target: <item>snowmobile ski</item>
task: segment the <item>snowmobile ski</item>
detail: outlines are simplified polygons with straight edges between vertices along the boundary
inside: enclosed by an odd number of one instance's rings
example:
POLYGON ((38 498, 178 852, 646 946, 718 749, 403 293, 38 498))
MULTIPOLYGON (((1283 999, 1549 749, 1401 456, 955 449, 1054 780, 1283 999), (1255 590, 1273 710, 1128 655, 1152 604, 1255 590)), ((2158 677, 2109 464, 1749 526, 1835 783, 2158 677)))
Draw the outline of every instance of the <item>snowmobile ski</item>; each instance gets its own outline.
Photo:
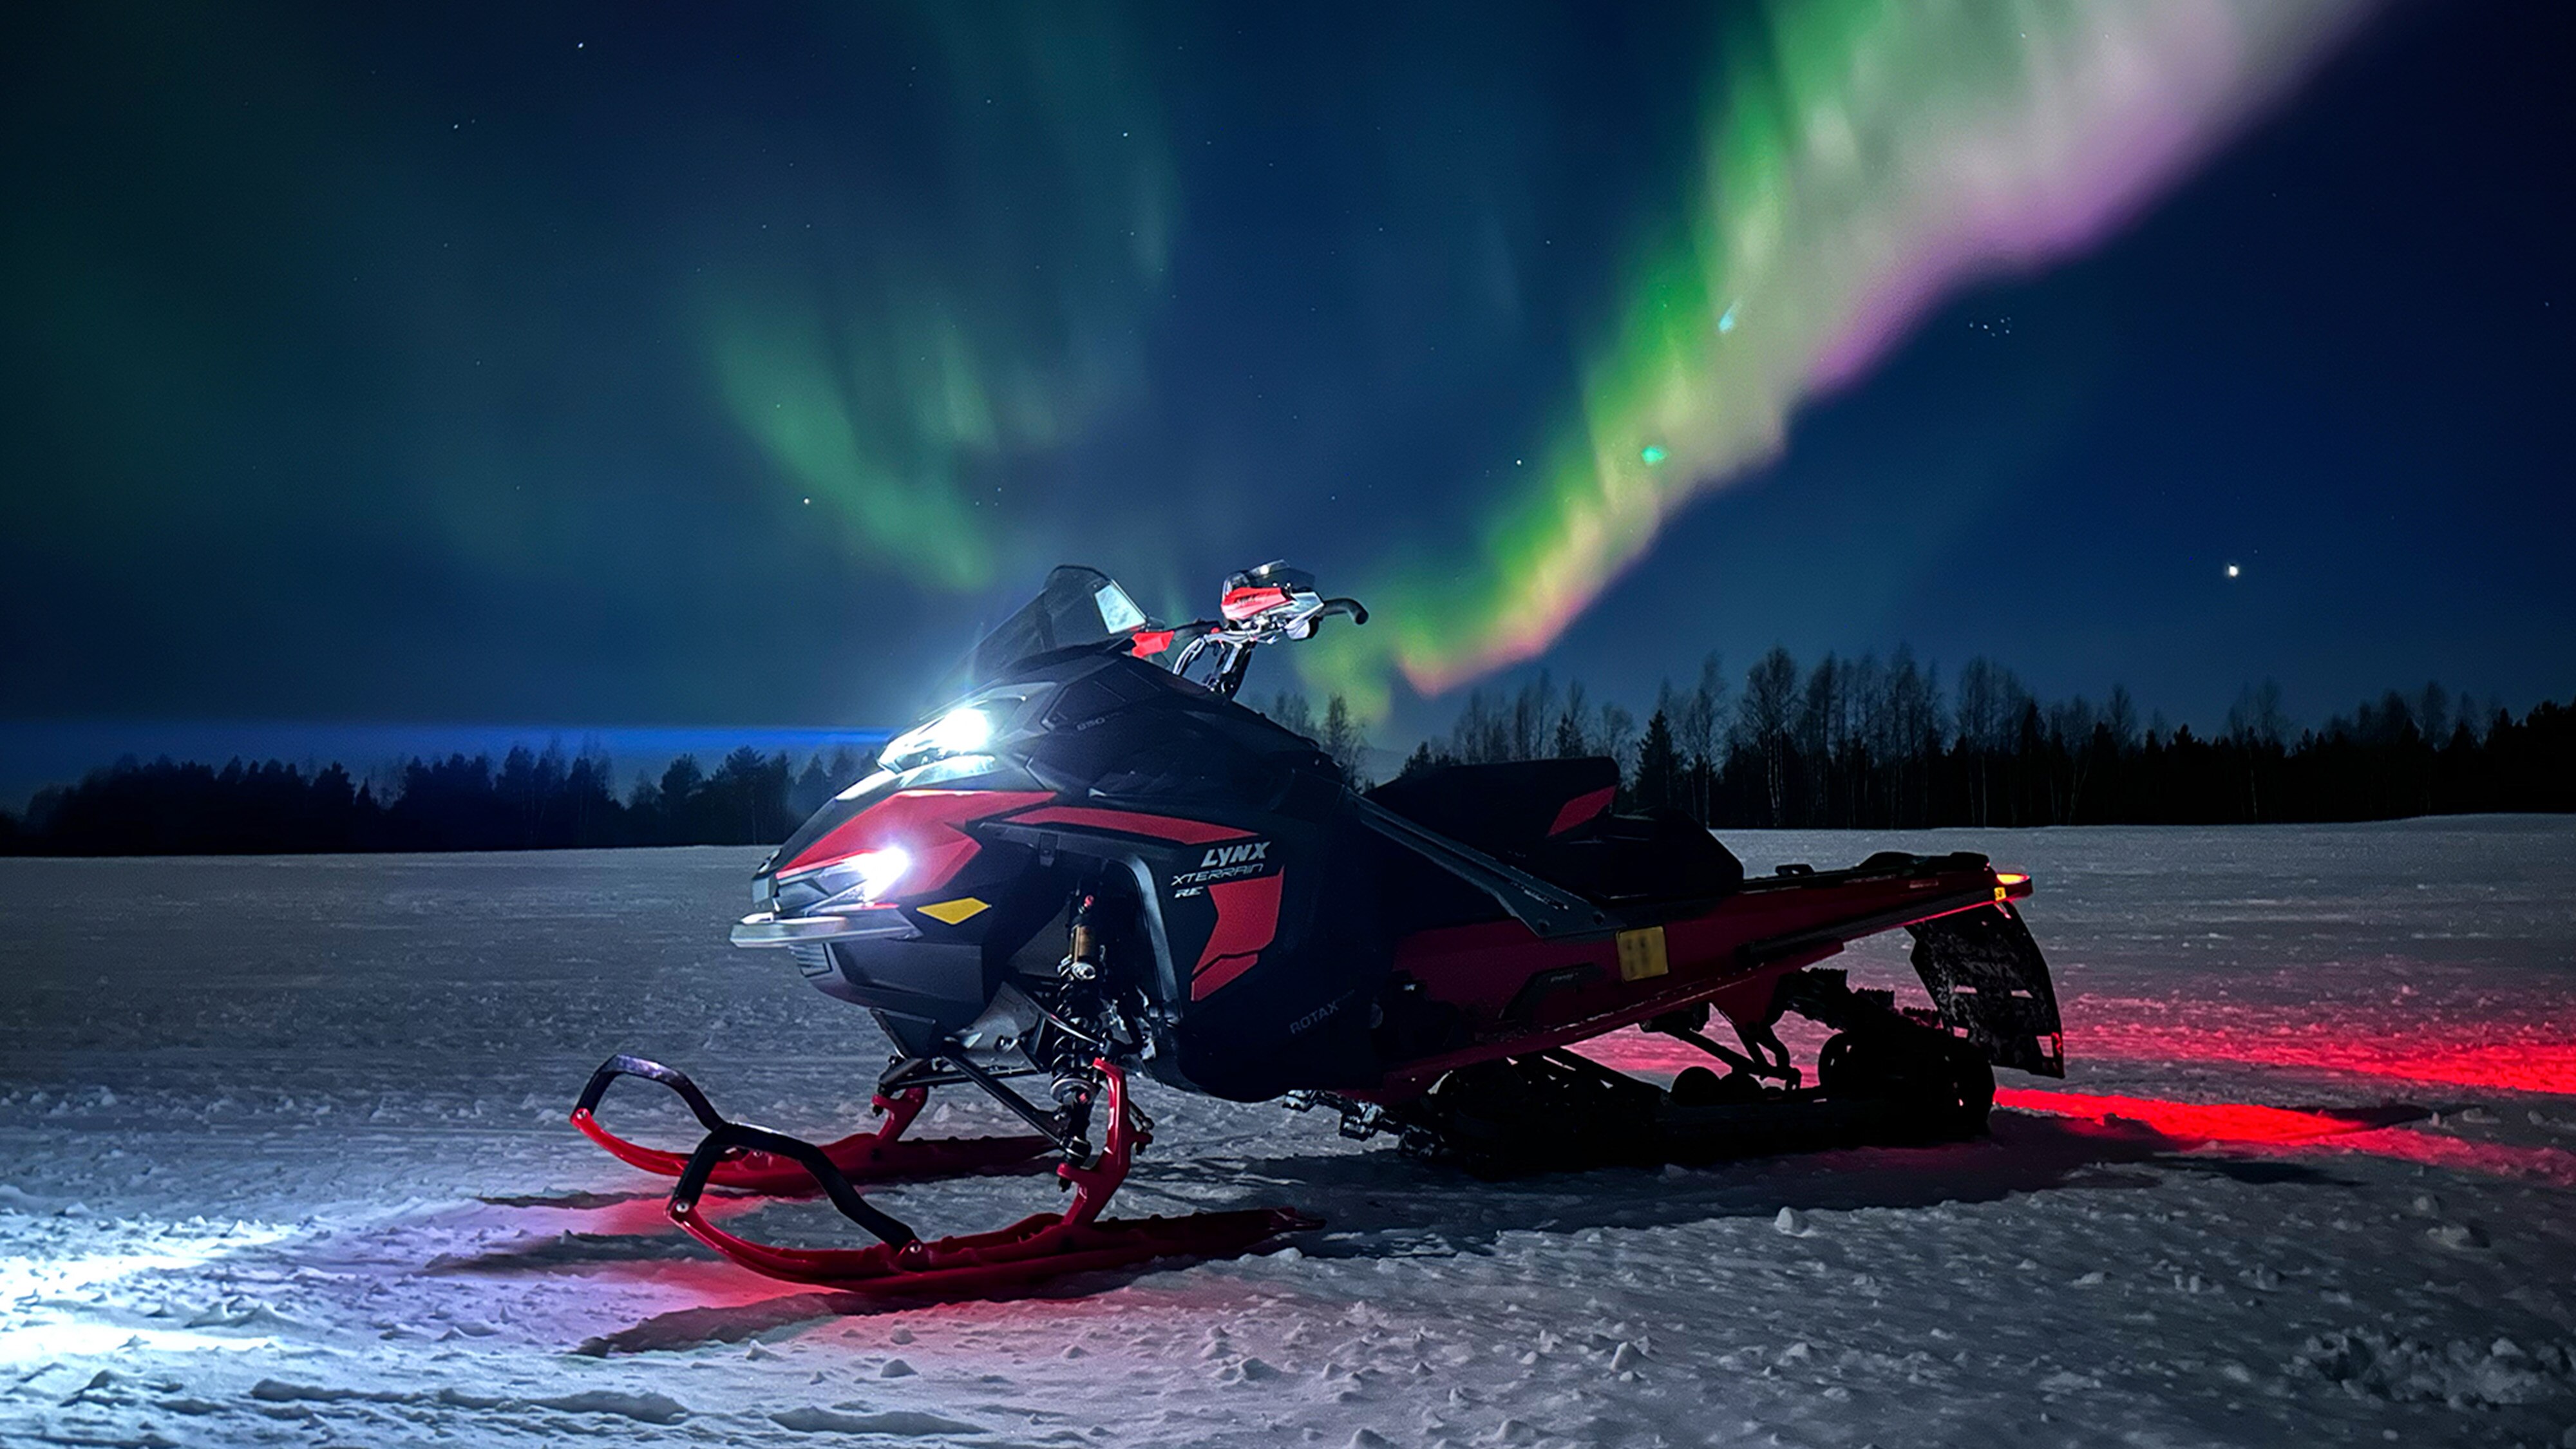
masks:
MULTIPOLYGON (((874 1110, 886 1119, 875 1132, 855 1134, 827 1144, 802 1144, 821 1154, 845 1182, 886 1182, 1045 1169, 1044 1155, 1056 1145, 1047 1137, 1026 1135, 957 1139, 905 1139, 901 1135, 927 1103, 927 1088, 913 1087, 872 1097, 874 1110)), ((652 1081, 672 1089, 708 1133, 732 1127, 685 1073, 648 1059, 619 1053, 597 1068, 569 1116, 573 1126, 619 1159, 648 1172, 677 1178, 686 1170, 692 1155, 644 1146, 609 1132, 594 1115, 607 1089, 621 1075, 652 1081)), ((816 1177, 796 1159, 747 1145, 711 1164, 705 1182, 716 1187, 776 1195, 809 1195, 818 1190, 816 1177)))
POLYGON ((1134 1150, 1147 1140, 1128 1105, 1124 1075, 1116 1066, 1099 1062, 1107 1124, 1098 1156, 1089 1164, 1060 1163, 1055 1170, 1072 1189, 1072 1200, 1060 1214, 1037 1214, 1000 1230, 926 1240, 866 1201, 821 1148, 761 1129, 732 1123, 714 1127, 692 1156, 670 1198, 668 1214, 690 1236, 733 1262, 772 1278, 867 1294, 964 1298, 1014 1289, 1065 1275, 1134 1265, 1162 1257, 1233 1257, 1283 1234, 1321 1226, 1320 1221, 1289 1209, 1258 1209, 1105 1221, 1097 1215, 1127 1175, 1134 1150), (881 1240, 865 1248, 805 1248, 753 1242, 719 1227, 698 1212, 699 1195, 732 1152, 748 1148, 794 1164, 848 1218, 881 1240))

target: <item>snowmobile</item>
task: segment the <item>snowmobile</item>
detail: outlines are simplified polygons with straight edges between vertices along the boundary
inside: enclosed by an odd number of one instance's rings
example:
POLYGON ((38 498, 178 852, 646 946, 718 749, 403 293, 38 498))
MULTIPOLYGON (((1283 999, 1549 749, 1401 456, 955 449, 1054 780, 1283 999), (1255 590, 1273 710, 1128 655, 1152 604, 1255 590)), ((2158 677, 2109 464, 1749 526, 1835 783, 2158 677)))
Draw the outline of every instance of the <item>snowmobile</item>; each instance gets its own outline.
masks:
POLYGON ((1878 853, 1845 870, 1790 866, 1756 879, 1707 831, 1673 810, 1617 813, 1618 767, 1607 757, 1436 766, 1360 791, 1316 744, 1235 701, 1254 653, 1368 612, 1279 561, 1227 579, 1218 617, 1166 628, 1105 573, 1068 565, 975 648, 942 694, 948 703, 884 746, 875 770, 824 806, 760 866, 733 944, 782 953, 817 990, 870 1011, 895 1052, 876 1082, 877 1129, 819 1144, 723 1117, 685 1074, 630 1055, 609 1058, 579 1095, 573 1125, 627 1163, 675 1178, 669 1215, 724 1258, 780 1279, 869 1293, 966 1295, 1165 1256, 1238 1254, 1316 1222, 1285 1208, 1126 1220, 1099 1217, 1153 1127, 1127 1089, 1133 1071, 1180 1091, 1330 1112, 1346 1137, 1392 1136, 1405 1151, 1487 1173, 1717 1159, 1835 1145, 1940 1142, 1983 1132, 1999 1067, 2063 1076, 2060 1018, 2045 960, 2013 904, 2032 883, 1973 854, 1878 853), (1050 1170, 1073 1190, 1066 1208, 995 1231, 927 1241, 862 1195, 862 1185, 959 1174, 1050 1170), (878 1241, 861 1248, 781 1246, 738 1237, 700 1209, 707 1190, 824 1197, 878 1241), (685 1154, 628 1142, 597 1120, 604 1092, 627 1076, 673 1089, 706 1131, 685 1154), (1821 965, 1857 938, 1903 928, 1930 1006, 1908 1008, 1821 965), (978 1088, 1030 1129, 1021 1135, 942 1141, 904 1135, 934 1088, 978 1088), (1661 1087, 1569 1049, 1628 1027, 1684 1042, 1708 1059, 1661 1087), (1829 1029, 1809 1080, 1775 1030, 1789 1012, 1829 1029))

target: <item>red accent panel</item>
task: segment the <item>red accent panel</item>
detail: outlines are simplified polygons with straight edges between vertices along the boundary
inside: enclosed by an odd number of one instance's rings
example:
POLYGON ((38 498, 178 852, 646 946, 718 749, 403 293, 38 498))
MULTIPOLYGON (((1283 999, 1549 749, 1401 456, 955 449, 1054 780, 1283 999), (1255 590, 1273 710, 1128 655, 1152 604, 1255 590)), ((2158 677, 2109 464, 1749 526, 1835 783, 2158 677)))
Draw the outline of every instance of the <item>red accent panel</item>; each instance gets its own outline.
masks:
POLYGON ((1015 816, 1010 823, 1022 825, 1054 824, 1108 830, 1190 844, 1241 839, 1253 833, 1238 827, 1225 826, 1189 819, 1090 807, 1056 806, 1015 816))
POLYGON ((1195 968, 1191 994, 1193 1000, 1203 999, 1233 981, 1256 962, 1259 952, 1275 940, 1284 873, 1210 885, 1207 895, 1218 917, 1195 968))
POLYGON ((1551 836, 1564 833, 1595 818, 1609 808, 1615 796, 1615 788, 1605 788, 1578 796, 1566 803, 1559 812, 1547 833, 1551 836))
POLYGON ((1177 631, 1167 630, 1140 630, 1131 637, 1130 653, 1136 657, 1143 658, 1167 651, 1171 646, 1177 631))
POLYGON ((1242 622, 1267 610, 1287 603, 1289 596, 1285 588, 1273 587, 1236 589, 1225 594, 1221 603, 1221 611, 1229 622, 1242 622))
POLYGON ((816 869, 870 850, 899 845, 913 856, 913 868, 896 886, 896 894, 911 895, 942 886, 980 850, 979 844, 956 827, 1049 799, 1046 792, 909 790, 897 793, 826 832, 780 869, 780 876, 816 869))

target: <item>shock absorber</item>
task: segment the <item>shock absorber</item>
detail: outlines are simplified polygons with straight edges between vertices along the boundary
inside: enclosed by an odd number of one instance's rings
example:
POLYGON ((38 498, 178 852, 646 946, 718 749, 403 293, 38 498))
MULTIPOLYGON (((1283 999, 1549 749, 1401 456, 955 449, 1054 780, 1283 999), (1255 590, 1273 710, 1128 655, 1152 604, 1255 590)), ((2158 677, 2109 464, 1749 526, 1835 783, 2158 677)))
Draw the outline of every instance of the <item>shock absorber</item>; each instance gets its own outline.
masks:
POLYGON ((1088 1068, 1101 1043, 1082 1039, 1064 1027, 1078 1025, 1087 1030, 1097 1016, 1097 988, 1102 966, 1102 946, 1093 921, 1098 897, 1085 892, 1070 913, 1068 949, 1058 968, 1057 1014, 1064 1019, 1050 1036, 1051 1095, 1072 1121, 1086 1120, 1096 1085, 1088 1068))

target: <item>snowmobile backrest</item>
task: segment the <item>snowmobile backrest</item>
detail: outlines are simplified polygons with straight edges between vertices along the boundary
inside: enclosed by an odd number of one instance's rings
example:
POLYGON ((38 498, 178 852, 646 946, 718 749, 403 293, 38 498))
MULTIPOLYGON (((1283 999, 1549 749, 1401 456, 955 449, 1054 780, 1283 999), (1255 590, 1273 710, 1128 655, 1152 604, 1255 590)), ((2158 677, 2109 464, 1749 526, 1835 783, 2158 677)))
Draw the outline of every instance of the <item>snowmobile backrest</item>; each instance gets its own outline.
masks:
POLYGON ((1553 838, 1572 838, 1593 827, 1606 813, 1618 788, 1618 766, 1606 756, 1440 766, 1407 774, 1370 790, 1366 797, 1393 812, 1452 839, 1498 856, 1521 856, 1553 838))
POLYGON ((1531 872, 1605 904, 1710 898, 1731 893, 1741 885, 1744 871, 1739 860, 1707 830, 1680 811, 1664 806, 1633 814, 1605 814, 1585 827, 1543 843, 1524 858, 1531 872))

